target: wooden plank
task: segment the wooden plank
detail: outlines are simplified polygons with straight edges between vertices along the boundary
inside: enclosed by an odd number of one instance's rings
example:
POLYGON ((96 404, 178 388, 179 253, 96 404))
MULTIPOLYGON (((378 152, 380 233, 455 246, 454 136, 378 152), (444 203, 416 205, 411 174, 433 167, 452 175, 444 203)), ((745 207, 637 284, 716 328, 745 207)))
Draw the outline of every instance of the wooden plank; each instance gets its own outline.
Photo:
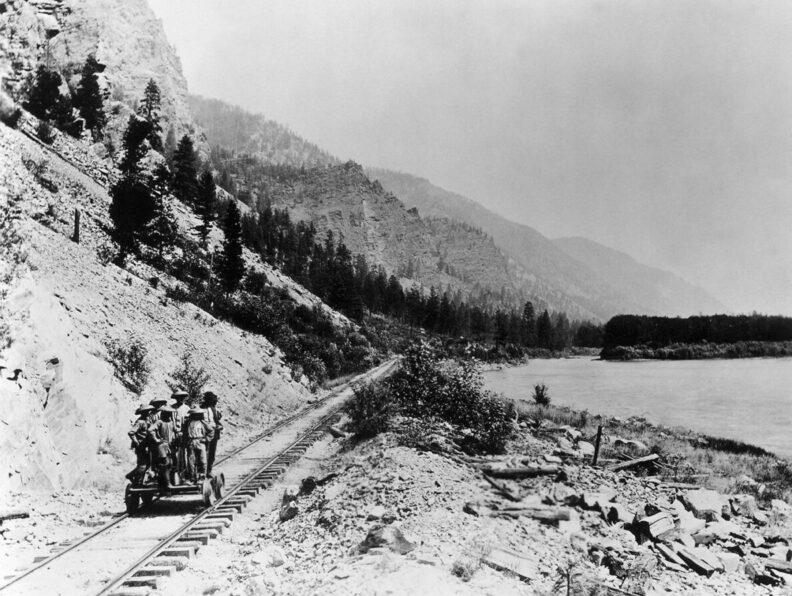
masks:
POLYGON ((647 463, 660 459, 658 454, 651 454, 646 456, 634 459, 614 465, 609 467, 609 470, 613 471, 617 471, 629 468, 640 464, 647 463))
POLYGON ((786 573, 792 573, 792 563, 782 560, 770 558, 764 562, 766 568, 767 568, 786 573))
POLYGON ((9 511, 0 512, 0 524, 4 521, 8 520, 17 519, 25 519, 30 517, 29 512, 25 511, 17 510, 11 510, 9 511))
POLYGON ((523 516, 542 521, 569 521, 571 517, 570 509, 563 508, 541 507, 543 508, 529 508, 514 510, 506 510, 493 512, 493 515, 501 517, 513 517, 515 518, 523 516))

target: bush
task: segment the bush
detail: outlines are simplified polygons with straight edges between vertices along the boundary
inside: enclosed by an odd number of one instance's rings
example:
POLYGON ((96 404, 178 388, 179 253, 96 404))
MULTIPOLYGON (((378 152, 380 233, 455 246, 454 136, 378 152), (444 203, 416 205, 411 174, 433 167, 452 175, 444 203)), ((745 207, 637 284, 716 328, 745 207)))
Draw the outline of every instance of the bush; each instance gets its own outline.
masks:
POLYGON ((473 431, 473 448, 488 452, 502 452, 513 430, 512 422, 516 415, 513 403, 503 401, 490 392, 484 391, 482 377, 474 363, 467 361, 460 364, 441 365, 436 353, 430 346, 423 342, 407 350, 400 369, 394 376, 390 384, 393 400, 406 415, 418 418, 432 416, 473 431))
POLYGON ((374 383, 355 385, 353 396, 347 407, 347 411, 350 417, 353 431, 359 438, 367 438, 375 436, 388 428, 392 411, 391 397, 385 385, 374 383))
POLYGON ((44 143, 50 145, 54 142, 56 135, 55 130, 47 121, 41 120, 38 124, 36 128, 36 133, 39 139, 44 143))
POLYGON ((260 271, 251 270, 244 279, 243 289, 251 294, 258 295, 262 294, 268 283, 268 279, 265 273, 260 271))
POLYGON ((150 370, 145 346, 137 339, 131 339, 126 346, 117 341, 110 341, 106 345, 110 362, 113 366, 115 375, 127 389, 138 395, 142 393, 148 381, 150 370))
POLYGON ((535 403, 540 406, 545 407, 549 406, 551 401, 549 394, 549 391, 546 385, 542 383, 534 386, 534 390, 533 397, 535 403))
POLYGON ((187 402, 192 405, 198 403, 202 394, 204 388, 211 376, 201 367, 194 363, 192 356, 188 353, 184 353, 180 358, 180 362, 176 369, 170 373, 171 379, 168 383, 171 390, 175 390, 177 387, 185 390, 188 394, 188 398, 187 402))

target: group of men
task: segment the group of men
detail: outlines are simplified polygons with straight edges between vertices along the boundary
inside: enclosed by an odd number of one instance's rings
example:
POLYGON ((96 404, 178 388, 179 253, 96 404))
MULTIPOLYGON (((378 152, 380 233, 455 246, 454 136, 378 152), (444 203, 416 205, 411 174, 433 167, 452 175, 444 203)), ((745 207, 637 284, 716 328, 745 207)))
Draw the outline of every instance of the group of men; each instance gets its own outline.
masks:
POLYGON ((196 483, 211 475, 215 459, 217 445, 222 429, 222 416, 217 406, 218 397, 211 391, 204 392, 200 407, 190 407, 186 402, 189 394, 182 389, 175 389, 171 396, 173 402, 170 406, 165 398, 153 398, 148 405, 141 405, 135 413, 138 417, 128 434, 136 456, 136 467, 126 476, 135 487, 144 484, 148 470, 155 472, 162 491, 167 492, 175 485, 185 481, 196 483))

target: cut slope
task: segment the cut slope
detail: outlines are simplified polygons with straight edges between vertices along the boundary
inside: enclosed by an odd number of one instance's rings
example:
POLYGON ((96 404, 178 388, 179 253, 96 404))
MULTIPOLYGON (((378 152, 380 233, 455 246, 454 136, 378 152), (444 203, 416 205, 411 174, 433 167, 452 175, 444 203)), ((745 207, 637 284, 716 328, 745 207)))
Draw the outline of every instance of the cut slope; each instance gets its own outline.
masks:
MULTIPOLYGON (((17 251, 28 258, 13 283, 4 306, 10 329, 11 346, 0 354, 0 364, 6 367, 0 379, 0 403, 3 409, 0 444, 9 473, 3 475, 1 488, 70 487, 94 483, 120 486, 132 459, 126 432, 138 399, 115 378, 105 344, 137 337, 148 351, 152 377, 141 399, 170 394, 165 380, 186 352, 211 375, 210 385, 221 397, 230 427, 226 440, 238 441, 270 419, 301 405, 310 394, 305 377, 297 381, 282 360, 280 351, 261 336, 245 333, 188 304, 176 303, 166 297, 163 285, 148 279, 157 273, 140 268, 135 274, 101 262, 96 251, 106 241, 108 194, 91 176, 101 172, 80 170, 22 134, 0 124, 0 185, 9 201, 19 208, 17 251), (74 208, 82 210, 81 244, 69 240, 74 208), (18 381, 9 380, 9 370, 21 369, 18 381)), ((61 139, 77 155, 81 143, 61 139)))

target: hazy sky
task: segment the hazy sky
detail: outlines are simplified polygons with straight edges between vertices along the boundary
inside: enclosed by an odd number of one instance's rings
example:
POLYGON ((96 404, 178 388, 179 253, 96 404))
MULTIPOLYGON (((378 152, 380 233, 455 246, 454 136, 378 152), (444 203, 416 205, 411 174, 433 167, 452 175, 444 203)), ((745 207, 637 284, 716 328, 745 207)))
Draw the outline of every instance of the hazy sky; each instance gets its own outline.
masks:
POLYGON ((467 196, 508 217, 533 226, 550 237, 579 234, 625 251, 642 261, 667 268, 704 287, 734 309, 792 313, 792 7, 791 1, 673 0, 571 1, 359 0, 149 0, 178 51, 192 92, 227 100, 281 122, 340 157, 417 174, 467 196))

